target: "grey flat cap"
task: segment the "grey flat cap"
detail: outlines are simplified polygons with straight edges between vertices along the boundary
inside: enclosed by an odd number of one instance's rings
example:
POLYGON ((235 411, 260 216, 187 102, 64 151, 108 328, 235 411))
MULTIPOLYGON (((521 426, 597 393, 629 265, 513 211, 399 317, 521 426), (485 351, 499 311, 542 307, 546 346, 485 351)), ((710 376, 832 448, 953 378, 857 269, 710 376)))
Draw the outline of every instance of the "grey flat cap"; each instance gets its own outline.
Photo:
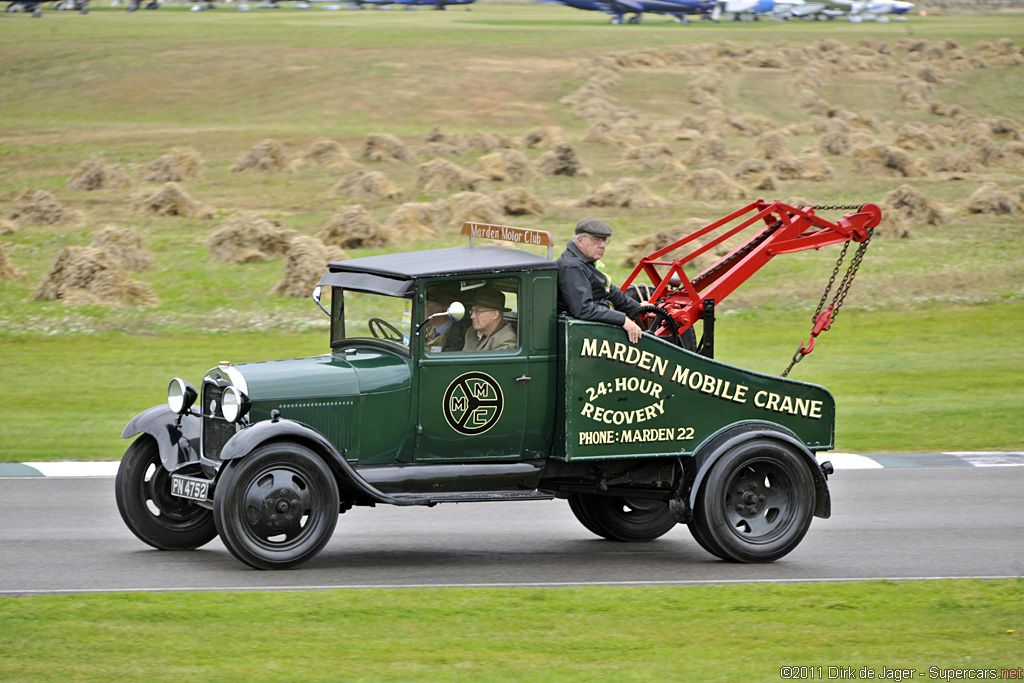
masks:
POLYGON ((585 233, 602 238, 609 238, 612 234, 612 229, 605 223, 597 219, 589 218, 581 219, 576 225, 575 230, 575 234, 585 233))

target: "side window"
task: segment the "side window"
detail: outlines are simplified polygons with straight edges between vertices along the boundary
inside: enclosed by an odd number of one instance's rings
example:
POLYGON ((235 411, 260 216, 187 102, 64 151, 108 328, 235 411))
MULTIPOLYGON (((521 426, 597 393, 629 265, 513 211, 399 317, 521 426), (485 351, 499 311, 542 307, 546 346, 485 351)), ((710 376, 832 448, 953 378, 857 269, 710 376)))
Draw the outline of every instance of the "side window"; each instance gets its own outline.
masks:
POLYGON ((494 351, 511 351, 519 348, 519 299, 520 287, 518 277, 455 280, 427 284, 423 314, 429 319, 424 327, 424 343, 427 353, 494 351), (465 317, 457 321, 443 314, 454 300, 461 302, 465 310, 465 317))

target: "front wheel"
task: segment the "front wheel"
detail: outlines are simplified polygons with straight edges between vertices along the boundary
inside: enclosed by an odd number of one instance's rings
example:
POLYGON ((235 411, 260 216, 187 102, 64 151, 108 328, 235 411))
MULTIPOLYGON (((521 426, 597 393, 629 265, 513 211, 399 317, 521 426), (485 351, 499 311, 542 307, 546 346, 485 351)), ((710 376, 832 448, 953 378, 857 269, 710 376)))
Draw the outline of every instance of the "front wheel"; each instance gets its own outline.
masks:
POLYGON ((120 515, 130 530, 145 543, 162 550, 188 550, 197 548, 211 541, 217 534, 211 511, 193 502, 171 495, 171 478, 161 461, 157 444, 153 437, 144 434, 131 444, 122 459, 115 480, 115 498, 120 515))
POLYGON ((739 562, 771 562, 791 552, 803 540, 812 519, 815 499, 815 488, 809 463, 791 445, 769 438, 757 438, 738 445, 723 455, 715 464, 698 494, 694 514, 698 541, 705 540, 711 553, 739 562))
POLYGON ((641 542, 653 540, 663 535, 672 529, 676 523, 672 515, 667 501, 638 498, 630 498, 573 493, 569 497, 570 507, 576 517, 588 530, 607 539, 626 542, 641 542))
POLYGON ((312 558, 326 545, 334 531, 340 511, 339 492, 335 478, 326 463, 311 450, 298 444, 278 442, 261 446, 242 459, 231 462, 218 483, 214 503, 214 519, 222 540, 234 556, 246 564, 259 569, 281 569, 294 567, 312 558))

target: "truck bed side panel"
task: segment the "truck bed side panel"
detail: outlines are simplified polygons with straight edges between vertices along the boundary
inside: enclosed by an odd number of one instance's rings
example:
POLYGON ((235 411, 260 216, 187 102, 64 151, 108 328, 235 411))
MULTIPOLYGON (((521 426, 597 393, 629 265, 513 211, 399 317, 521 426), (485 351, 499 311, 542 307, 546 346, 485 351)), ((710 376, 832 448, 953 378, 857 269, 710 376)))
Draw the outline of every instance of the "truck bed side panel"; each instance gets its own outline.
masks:
POLYGON ((565 361, 564 390, 559 424, 564 424, 564 433, 557 434, 552 455, 569 461, 634 456, 668 456, 691 455, 700 444, 729 425, 750 420, 768 421, 790 431, 812 451, 833 449, 835 405, 832 395, 821 386, 750 371, 700 356, 647 334, 636 345, 629 343, 622 329, 613 326, 564 318, 559 321, 560 356, 565 361))

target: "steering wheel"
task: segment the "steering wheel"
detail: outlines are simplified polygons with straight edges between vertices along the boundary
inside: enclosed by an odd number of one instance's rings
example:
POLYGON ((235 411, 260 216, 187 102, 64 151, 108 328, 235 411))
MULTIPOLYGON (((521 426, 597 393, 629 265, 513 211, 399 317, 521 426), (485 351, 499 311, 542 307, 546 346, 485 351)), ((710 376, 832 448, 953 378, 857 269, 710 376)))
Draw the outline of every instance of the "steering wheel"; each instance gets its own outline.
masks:
POLYGON ((368 325, 370 331, 373 337, 388 340, 402 342, 404 339, 403 333, 384 319, 378 317, 374 317, 369 320, 368 325))

